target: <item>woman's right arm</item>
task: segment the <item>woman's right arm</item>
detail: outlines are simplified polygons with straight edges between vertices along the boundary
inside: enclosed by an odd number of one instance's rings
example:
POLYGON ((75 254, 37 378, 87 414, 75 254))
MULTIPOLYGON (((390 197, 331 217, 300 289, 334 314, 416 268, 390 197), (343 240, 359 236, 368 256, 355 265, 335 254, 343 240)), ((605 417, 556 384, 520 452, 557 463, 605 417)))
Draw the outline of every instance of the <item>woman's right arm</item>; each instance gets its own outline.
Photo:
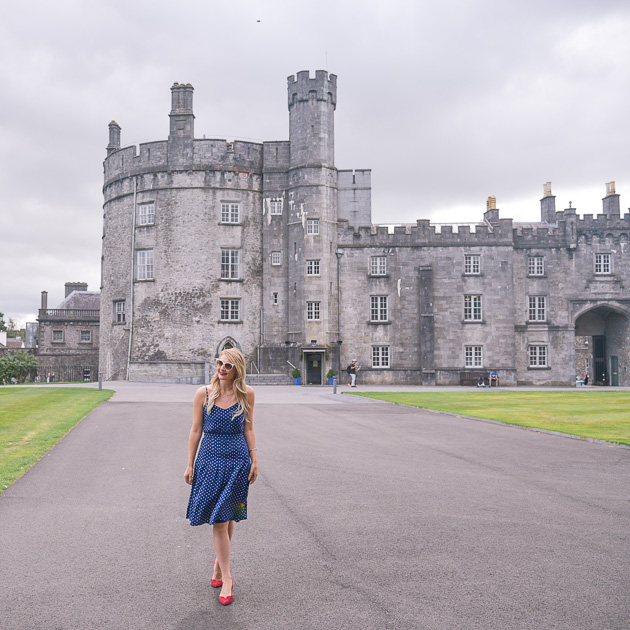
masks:
POLYGON ((203 407, 205 403, 206 391, 206 387, 202 387, 197 390, 194 398, 193 407, 193 421, 189 436, 188 457, 188 462, 185 474, 185 482, 192 485, 194 460, 203 431, 203 407))

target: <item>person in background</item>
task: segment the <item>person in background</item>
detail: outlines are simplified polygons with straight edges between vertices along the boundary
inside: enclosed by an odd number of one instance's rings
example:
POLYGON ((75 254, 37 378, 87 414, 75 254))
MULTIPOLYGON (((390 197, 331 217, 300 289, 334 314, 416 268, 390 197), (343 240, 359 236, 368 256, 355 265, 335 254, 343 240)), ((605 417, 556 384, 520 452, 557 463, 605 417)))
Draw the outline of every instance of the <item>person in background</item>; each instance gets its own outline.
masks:
POLYGON ((356 382, 357 373, 359 368, 357 364, 356 358, 347 368, 347 372, 350 377, 350 381, 349 386, 352 387, 357 387, 356 382))

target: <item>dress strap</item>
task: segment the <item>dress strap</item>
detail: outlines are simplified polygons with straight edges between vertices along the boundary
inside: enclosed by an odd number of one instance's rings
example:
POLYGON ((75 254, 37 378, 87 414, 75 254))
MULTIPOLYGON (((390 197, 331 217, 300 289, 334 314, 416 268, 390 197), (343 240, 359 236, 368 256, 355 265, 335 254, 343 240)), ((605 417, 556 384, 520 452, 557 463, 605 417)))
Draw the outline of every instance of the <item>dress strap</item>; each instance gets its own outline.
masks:
POLYGON ((207 386, 205 387, 206 391, 206 407, 207 405, 209 396, 208 395, 208 388, 207 386))

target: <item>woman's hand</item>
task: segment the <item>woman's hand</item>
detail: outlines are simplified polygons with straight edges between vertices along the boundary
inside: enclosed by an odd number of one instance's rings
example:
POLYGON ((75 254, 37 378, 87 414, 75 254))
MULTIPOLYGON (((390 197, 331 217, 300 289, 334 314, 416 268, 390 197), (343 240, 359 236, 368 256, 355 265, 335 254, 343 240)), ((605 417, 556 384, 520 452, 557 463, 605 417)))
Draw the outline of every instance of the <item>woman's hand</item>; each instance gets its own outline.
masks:
POLYGON ((186 469, 185 475, 184 475, 186 483, 190 485, 192 485, 193 475, 193 468, 190 464, 186 469))
POLYGON ((249 479, 249 483, 252 484, 256 481, 258 474, 258 469, 257 460, 256 462, 255 460, 251 462, 250 471, 248 478, 249 479))

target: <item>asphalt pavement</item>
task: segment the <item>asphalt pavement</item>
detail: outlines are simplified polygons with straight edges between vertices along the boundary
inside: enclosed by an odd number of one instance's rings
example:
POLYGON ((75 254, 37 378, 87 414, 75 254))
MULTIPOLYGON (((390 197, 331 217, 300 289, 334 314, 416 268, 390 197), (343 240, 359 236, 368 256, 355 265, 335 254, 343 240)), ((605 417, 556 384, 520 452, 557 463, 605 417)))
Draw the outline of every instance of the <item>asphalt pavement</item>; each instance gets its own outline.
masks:
POLYGON ((189 490, 183 479, 194 386, 126 384, 113 384, 118 393, 88 416, 24 476, 0 496, 0 588, 1 626, 7 630, 200 629, 502 629, 628 630, 630 615, 630 451, 345 395, 333 396, 330 388, 258 387, 255 419, 261 477, 250 489, 249 520, 237 524, 233 545, 234 604, 223 608, 210 584, 213 557, 211 526, 191 527, 184 518, 189 490))

